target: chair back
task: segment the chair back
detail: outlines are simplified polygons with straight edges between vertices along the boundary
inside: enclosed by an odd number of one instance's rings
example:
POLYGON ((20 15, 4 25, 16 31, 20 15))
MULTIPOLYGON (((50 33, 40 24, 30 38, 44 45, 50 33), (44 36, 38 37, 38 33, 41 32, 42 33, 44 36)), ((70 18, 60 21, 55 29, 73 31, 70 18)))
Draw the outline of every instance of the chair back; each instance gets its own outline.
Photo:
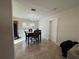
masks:
POLYGON ((41 30, 35 30, 34 32, 34 36, 39 37, 40 34, 41 36, 41 30))

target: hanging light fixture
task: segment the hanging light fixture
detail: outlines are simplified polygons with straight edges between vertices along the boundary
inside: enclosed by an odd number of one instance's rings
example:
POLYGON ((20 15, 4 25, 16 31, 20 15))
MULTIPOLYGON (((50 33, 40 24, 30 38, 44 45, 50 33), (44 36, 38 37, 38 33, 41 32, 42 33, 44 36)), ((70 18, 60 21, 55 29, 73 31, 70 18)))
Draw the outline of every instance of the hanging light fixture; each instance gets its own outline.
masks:
POLYGON ((33 21, 34 21, 38 20, 40 16, 35 8, 30 8, 30 11, 29 11, 27 16, 28 18, 29 19, 33 21))

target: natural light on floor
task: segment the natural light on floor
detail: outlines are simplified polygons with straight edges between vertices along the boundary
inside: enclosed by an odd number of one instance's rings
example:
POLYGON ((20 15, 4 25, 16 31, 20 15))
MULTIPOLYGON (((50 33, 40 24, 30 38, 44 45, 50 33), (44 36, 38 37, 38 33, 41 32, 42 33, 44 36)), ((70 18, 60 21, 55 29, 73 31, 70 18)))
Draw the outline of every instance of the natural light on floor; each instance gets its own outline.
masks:
POLYGON ((14 40, 14 44, 16 44, 24 40, 22 39, 16 39, 18 40, 14 40))

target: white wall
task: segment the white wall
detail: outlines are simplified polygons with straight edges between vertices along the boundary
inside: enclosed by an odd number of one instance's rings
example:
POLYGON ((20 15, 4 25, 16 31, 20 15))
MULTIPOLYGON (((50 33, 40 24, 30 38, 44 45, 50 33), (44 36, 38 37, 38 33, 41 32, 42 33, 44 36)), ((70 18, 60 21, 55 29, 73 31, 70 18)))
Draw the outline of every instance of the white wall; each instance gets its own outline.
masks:
POLYGON ((13 41, 12 28, 12 15, 11 4, 11 0, 0 0, 0 59, 14 59, 14 54, 13 41))
POLYGON ((43 39, 47 39, 48 41, 49 35, 49 20, 47 19, 43 19, 45 20, 40 20, 39 23, 39 29, 42 30, 42 37, 43 39))
POLYGON ((26 13, 26 9, 24 4, 21 4, 22 2, 21 3, 16 0, 12 0, 12 10, 13 14, 12 12, 13 16, 22 18, 26 18, 27 17, 25 11, 26 13))
POLYGON ((58 19, 57 23, 58 21, 57 28, 57 44, 60 45, 60 43, 67 40, 78 41, 79 43, 79 6, 78 6, 71 8, 67 10, 61 12, 57 14, 55 14, 55 16, 47 20, 40 20, 39 23, 39 27, 42 31, 42 37, 46 39, 50 38, 49 37, 49 20, 52 19, 53 21, 53 18, 57 18, 58 19))
POLYGON ((54 16, 58 18, 58 40, 57 41, 58 45, 62 42, 66 40, 70 40, 77 41, 79 42, 79 7, 74 7, 74 8, 64 11, 54 16))

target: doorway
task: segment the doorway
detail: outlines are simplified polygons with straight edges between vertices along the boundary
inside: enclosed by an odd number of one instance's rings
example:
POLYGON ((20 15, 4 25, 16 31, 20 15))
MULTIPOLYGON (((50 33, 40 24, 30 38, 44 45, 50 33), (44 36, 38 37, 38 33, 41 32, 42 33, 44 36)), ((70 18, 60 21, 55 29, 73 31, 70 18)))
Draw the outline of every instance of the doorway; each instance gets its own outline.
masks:
POLYGON ((57 40, 57 19, 56 19, 49 21, 49 39, 52 40, 55 44, 57 40))

